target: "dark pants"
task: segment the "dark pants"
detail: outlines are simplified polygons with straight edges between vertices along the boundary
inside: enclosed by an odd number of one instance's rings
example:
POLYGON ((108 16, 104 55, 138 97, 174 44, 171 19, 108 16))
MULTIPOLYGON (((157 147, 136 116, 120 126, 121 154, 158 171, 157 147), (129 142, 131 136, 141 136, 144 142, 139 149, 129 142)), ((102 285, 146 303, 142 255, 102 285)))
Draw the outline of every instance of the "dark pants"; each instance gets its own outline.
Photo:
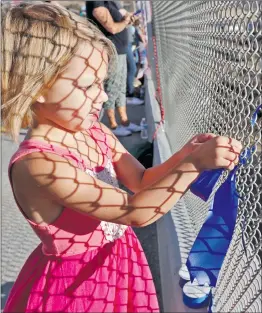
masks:
POLYGON ((127 56, 127 90, 128 94, 132 95, 134 92, 134 81, 137 69, 136 66, 136 64, 132 49, 132 44, 130 44, 128 45, 127 56))

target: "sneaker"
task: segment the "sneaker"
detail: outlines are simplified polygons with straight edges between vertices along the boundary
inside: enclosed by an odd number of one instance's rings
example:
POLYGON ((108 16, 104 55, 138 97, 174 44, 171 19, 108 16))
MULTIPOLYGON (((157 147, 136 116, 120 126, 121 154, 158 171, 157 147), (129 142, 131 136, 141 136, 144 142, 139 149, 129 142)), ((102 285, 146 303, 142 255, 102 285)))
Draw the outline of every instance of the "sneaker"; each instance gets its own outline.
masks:
POLYGON ((142 85, 141 81, 139 79, 135 79, 134 83, 133 84, 134 87, 136 88, 142 85))
POLYGON ((127 129, 128 128, 121 125, 119 126, 117 126, 117 128, 112 130, 112 131, 114 134, 115 135, 119 137, 129 136, 133 133, 131 131, 127 129))
POLYGON ((137 77, 136 77, 138 80, 142 78, 144 74, 145 70, 145 68, 140 68, 138 72, 137 77))
POLYGON ((131 123, 127 126, 123 128, 127 129, 129 131, 136 133, 134 132, 140 132, 142 129, 142 127, 133 123, 129 122, 131 123))
POLYGON ((126 98, 127 104, 128 105, 140 105, 144 104, 144 101, 141 99, 134 97, 130 98, 126 98))

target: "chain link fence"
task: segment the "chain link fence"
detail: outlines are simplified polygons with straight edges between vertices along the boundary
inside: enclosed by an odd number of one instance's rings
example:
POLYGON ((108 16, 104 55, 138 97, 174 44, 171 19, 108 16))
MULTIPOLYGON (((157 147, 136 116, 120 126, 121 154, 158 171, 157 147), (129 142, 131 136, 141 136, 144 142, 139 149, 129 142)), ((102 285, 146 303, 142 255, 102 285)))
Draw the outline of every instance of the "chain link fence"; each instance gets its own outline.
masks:
MULTIPOLYGON (((238 170, 237 188, 240 195, 237 223, 232 241, 221 271, 216 289, 214 291, 213 312, 261 312, 261 202, 262 198, 261 185, 262 176, 261 171, 261 112, 253 128, 251 124, 251 118, 256 109, 262 102, 261 97, 262 75, 261 46, 262 38, 261 27, 262 1, 152 1, 152 12, 153 34, 156 38, 162 97, 166 115, 165 128, 172 151, 177 151, 196 133, 209 132, 234 137, 242 142, 247 147, 255 147, 250 161, 238 170), (245 253, 242 241, 243 234, 247 253, 245 253)), ((186 212, 182 212, 178 205, 172 214, 178 233, 182 262, 185 263, 189 252, 207 214, 208 206, 189 192, 185 197, 186 212)))

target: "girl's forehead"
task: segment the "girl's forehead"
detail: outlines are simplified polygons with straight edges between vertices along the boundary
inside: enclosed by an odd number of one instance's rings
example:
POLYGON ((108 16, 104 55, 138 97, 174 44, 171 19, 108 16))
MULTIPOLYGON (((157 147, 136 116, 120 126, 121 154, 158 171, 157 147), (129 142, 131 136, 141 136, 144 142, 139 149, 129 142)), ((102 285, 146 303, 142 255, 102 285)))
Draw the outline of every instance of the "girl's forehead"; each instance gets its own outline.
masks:
POLYGON ((67 68, 64 73, 68 75, 73 76, 76 78, 83 72, 88 72, 92 73, 99 78, 103 79, 107 75, 108 65, 108 55, 106 50, 103 46, 98 44, 94 45, 87 43, 89 44, 81 44, 73 57, 68 64, 67 68))
POLYGON ((80 45, 76 53, 76 56, 85 59, 86 64, 97 65, 101 64, 101 62, 106 62, 104 63, 108 64, 108 54, 106 50, 101 44, 96 42, 92 43, 87 42, 85 43, 80 45))

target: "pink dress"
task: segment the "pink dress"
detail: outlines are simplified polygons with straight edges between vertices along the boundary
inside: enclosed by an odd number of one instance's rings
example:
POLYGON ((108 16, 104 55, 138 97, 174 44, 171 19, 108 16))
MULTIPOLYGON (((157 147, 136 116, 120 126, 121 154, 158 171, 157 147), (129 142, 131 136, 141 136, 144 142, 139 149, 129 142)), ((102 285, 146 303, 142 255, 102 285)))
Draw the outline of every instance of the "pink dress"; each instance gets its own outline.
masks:
MULTIPOLYGON (((41 243, 32 253, 24 265, 11 291, 3 312, 159 312, 157 297, 151 273, 143 250, 136 236, 131 227, 102 221, 97 221, 87 216, 65 207, 63 212, 53 223, 46 226, 40 226, 27 219, 32 228, 40 239, 41 243)), ((13 164, 22 157, 30 153, 42 151, 57 154, 74 161, 78 167, 89 174, 114 186, 118 186, 109 148, 106 141, 106 135, 98 128, 93 127, 90 132, 103 152, 104 160, 103 167, 91 169, 75 155, 60 147, 33 140, 28 140, 23 142, 11 160, 9 170, 9 176, 13 164)))

